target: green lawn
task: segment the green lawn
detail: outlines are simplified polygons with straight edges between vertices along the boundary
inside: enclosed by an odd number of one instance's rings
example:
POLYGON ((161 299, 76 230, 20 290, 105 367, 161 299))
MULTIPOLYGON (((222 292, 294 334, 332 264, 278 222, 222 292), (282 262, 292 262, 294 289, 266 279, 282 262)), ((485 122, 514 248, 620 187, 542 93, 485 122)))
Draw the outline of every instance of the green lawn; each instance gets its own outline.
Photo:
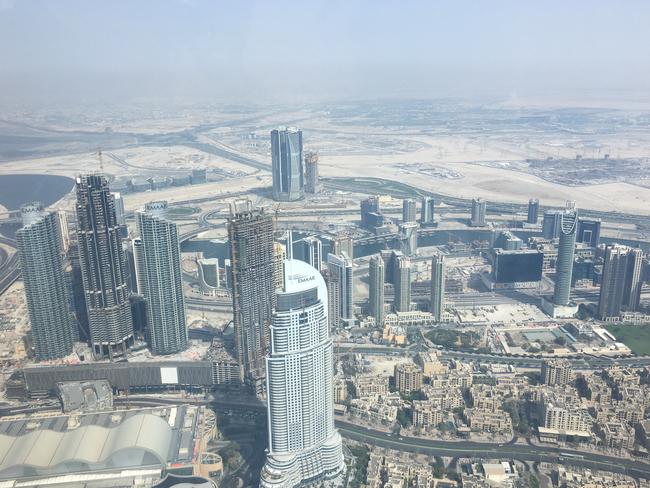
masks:
POLYGON ((617 341, 622 342, 631 349, 634 354, 639 355, 650 355, 650 325, 644 325, 640 326, 636 325, 605 325, 606 330, 616 337, 617 341))

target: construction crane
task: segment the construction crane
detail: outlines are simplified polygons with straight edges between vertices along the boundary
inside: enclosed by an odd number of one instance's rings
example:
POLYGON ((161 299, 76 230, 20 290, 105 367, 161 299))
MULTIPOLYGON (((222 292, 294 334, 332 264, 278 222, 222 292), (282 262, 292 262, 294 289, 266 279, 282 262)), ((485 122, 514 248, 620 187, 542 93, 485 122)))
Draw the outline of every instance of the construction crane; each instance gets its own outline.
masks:
POLYGON ((104 174, 104 168, 102 154, 102 150, 100 146, 97 151, 98 160, 99 164, 100 173, 104 174))

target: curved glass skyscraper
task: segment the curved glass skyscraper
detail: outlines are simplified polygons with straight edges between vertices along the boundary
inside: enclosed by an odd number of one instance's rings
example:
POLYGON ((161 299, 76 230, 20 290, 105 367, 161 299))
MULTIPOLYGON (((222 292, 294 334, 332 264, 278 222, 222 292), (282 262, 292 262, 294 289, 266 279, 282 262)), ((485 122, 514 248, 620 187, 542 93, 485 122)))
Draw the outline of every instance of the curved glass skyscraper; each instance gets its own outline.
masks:
POLYGON ((271 348, 267 363, 267 386, 269 445, 266 463, 262 471, 260 486, 264 488, 288 488, 316 484, 328 479, 336 479, 342 474, 344 467, 341 438, 334 425, 333 370, 333 345, 329 335, 327 311, 327 289, 321 274, 314 268, 300 260, 286 260, 284 268, 284 289, 277 291, 277 305, 273 316, 271 328, 271 348))
POLYGON ((54 213, 44 211, 40 203, 30 203, 21 208, 23 227, 16 232, 16 238, 21 265, 22 276, 29 315, 36 358, 42 360, 64 357, 72 352, 75 335, 68 305, 68 299, 65 292, 66 288, 58 218, 54 213))
POLYGON ((304 184, 302 132, 295 128, 280 127, 271 132, 272 171, 273 185, 273 199, 277 201, 293 201, 303 198, 304 194, 304 184))
POLYGON ((574 203, 569 202, 565 211, 561 214, 560 219, 558 254, 556 265, 556 272, 553 302, 557 305, 565 306, 569 305, 576 237, 578 218, 574 203))

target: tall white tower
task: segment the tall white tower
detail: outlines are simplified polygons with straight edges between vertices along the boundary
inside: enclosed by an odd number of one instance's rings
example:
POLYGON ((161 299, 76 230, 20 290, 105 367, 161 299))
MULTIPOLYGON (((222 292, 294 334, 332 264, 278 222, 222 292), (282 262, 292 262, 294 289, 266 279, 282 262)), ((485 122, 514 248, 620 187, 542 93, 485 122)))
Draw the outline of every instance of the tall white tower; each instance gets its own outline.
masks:
POLYGON ((266 360, 269 444, 266 462, 261 474, 260 486, 264 488, 289 488, 321 484, 330 480, 333 484, 340 478, 344 470, 341 438, 334 426, 333 376, 334 370, 332 341, 329 335, 327 293, 325 282, 317 270, 303 261, 291 259, 284 262, 284 288, 277 291, 277 302, 270 329, 270 353, 266 360))

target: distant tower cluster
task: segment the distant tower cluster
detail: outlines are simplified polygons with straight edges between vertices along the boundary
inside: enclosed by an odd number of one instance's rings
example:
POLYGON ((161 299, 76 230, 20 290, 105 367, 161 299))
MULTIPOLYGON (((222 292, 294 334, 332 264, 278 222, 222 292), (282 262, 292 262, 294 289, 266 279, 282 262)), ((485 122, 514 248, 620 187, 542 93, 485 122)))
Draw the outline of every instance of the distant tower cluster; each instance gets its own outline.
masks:
POLYGON ((76 206, 78 251, 89 325, 91 345, 96 356, 101 357, 125 354, 128 346, 133 342, 133 324, 129 300, 129 293, 125 276, 125 259, 115 209, 114 197, 110 192, 106 178, 99 175, 79 176, 76 181, 77 202, 76 206))
POLYGON ((370 258, 369 267, 369 315, 373 317, 377 326, 382 326, 384 319, 384 294, 385 268, 384 261, 380 255, 375 255, 370 258))
POLYGON ((29 316, 36 360, 54 359, 66 356, 71 353, 76 335, 68 303, 67 289, 64 271, 64 261, 61 245, 61 236, 59 230, 59 221, 56 214, 44 211, 41 203, 30 203, 21 208, 23 227, 16 232, 16 238, 29 316))
POLYGON ((143 212, 137 212, 137 225, 142 245, 138 249, 138 287, 141 294, 145 297, 148 321, 147 332, 151 351, 156 354, 172 354, 186 349, 188 340, 182 278, 181 259, 177 225, 173 222, 167 219, 167 202, 161 201, 147 204, 143 212))
POLYGON ((431 297, 430 310, 435 320, 439 322, 442 321, 444 313, 445 275, 444 255, 437 253, 432 257, 431 270, 431 297))
POLYGON ((473 227, 482 227, 486 226, 486 201, 481 198, 476 198, 472 200, 472 204, 470 224, 473 227))
POLYGON ((421 204, 421 210, 420 223, 423 227, 430 226, 434 225, 435 221, 435 216, 434 212, 435 208, 435 200, 431 197, 423 197, 421 204))
POLYGON ((302 486, 327 486, 328 480, 339 480, 345 468, 341 438, 334 425, 334 386, 333 381, 334 361, 333 346, 329 331, 328 318, 328 295, 325 283, 319 272, 311 266, 299 260, 286 260, 284 267, 284 287, 277 292, 276 306, 270 329, 270 353, 266 361, 268 392, 267 410, 269 443, 266 462, 262 470, 260 486, 264 488, 290 488, 302 486))
POLYGON ((614 244, 606 247, 605 256, 598 308, 599 317, 604 320, 608 318, 618 317, 624 311, 635 311, 639 308, 642 278, 643 253, 641 249, 614 244))
POLYGON ((233 300, 235 339, 239 363, 242 369, 242 378, 252 381, 258 394, 262 394, 264 389, 264 359, 266 355, 268 343, 268 329, 273 308, 275 304, 276 264, 273 234, 273 218, 262 209, 253 209, 251 201, 236 201, 231 207, 228 222, 228 231, 230 246, 232 296, 233 300))
POLYGON ((314 194, 318 192, 319 188, 319 177, 318 164, 319 158, 318 153, 311 151, 307 151, 304 156, 305 166, 305 192, 307 193, 314 194))
POLYGON ((303 198, 304 192, 303 151, 302 131, 295 128, 280 127, 271 132, 272 171, 273 185, 273 199, 277 201, 294 201, 303 198))
POLYGON ((528 224, 537 224, 539 216, 539 199, 530 199, 528 204, 527 221, 528 224))

